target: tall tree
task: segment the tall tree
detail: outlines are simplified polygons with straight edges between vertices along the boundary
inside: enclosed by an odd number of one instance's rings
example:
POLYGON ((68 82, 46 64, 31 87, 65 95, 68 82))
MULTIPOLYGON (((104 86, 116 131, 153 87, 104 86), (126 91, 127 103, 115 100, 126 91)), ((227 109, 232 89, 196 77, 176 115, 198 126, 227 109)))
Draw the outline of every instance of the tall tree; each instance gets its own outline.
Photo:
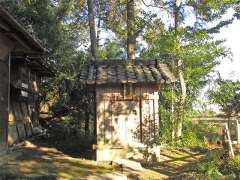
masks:
POLYGON ((95 27, 94 12, 94 5, 92 0, 87 0, 88 10, 88 15, 89 27, 90 33, 91 49, 91 53, 93 58, 96 59, 97 57, 97 49, 96 51, 97 43, 96 32, 95 27))
POLYGON ((221 109, 225 114, 228 119, 230 119, 231 116, 236 115, 240 112, 240 83, 239 81, 235 82, 230 80, 224 80, 220 78, 215 82, 217 82, 212 90, 211 88, 208 93, 210 101, 214 104, 220 106, 221 109))
POLYGON ((182 125, 184 117, 184 109, 185 101, 187 94, 186 84, 183 72, 183 61, 181 51, 180 36, 179 32, 180 26, 180 10, 181 0, 177 0, 175 1, 174 14, 174 21, 175 39, 175 46, 176 46, 175 50, 176 56, 177 72, 179 79, 180 83, 181 91, 179 99, 178 113, 177 120, 177 126, 176 137, 181 137, 182 133, 182 125))
MULTIPOLYGON (((225 19, 222 18, 229 8, 233 6, 233 1, 191 1, 171 0, 162 2, 161 6, 159 6, 159 0, 156 0, 157 3, 149 4, 145 4, 152 7, 161 8, 161 11, 173 16, 169 16, 169 21, 159 16, 149 22, 147 27, 143 32, 143 36, 147 43, 147 47, 143 48, 141 55, 142 57, 151 58, 160 58, 165 63, 171 66, 171 61, 167 58, 162 58, 162 55, 167 54, 172 58, 174 57, 174 65, 173 69, 176 77, 180 80, 176 82, 174 99, 176 106, 174 115, 175 119, 174 126, 172 128, 176 133, 175 135, 179 137, 182 133, 182 124, 184 119, 184 115, 192 106, 199 92, 207 82, 209 74, 219 62, 220 58, 226 58, 229 52, 223 45, 223 41, 218 41, 214 40, 212 34, 214 33, 218 33, 221 28, 226 26, 232 22, 233 18, 225 19), (191 15, 191 23, 185 21, 191 15), (215 22, 214 26, 212 22, 215 22)), ((168 114, 171 106, 169 104, 171 96, 169 87, 162 87, 161 94, 167 99, 166 104, 162 103, 161 107, 163 111, 162 115, 168 114)), ((151 14, 153 12, 147 12, 151 14)))
POLYGON ((132 61, 132 62, 134 61, 136 57, 135 58, 136 54, 135 52, 136 46, 135 29, 135 25, 134 8, 134 0, 127 0, 127 33, 127 51, 128 59, 132 61))

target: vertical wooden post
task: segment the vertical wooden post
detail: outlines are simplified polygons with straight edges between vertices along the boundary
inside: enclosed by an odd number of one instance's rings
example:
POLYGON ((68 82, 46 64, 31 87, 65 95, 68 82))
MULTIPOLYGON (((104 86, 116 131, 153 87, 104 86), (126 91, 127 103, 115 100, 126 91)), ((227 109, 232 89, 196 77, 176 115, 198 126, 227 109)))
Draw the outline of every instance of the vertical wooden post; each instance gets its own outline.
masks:
POLYGON ((231 114, 229 112, 227 118, 228 116, 228 128, 230 136, 231 136, 231 114))
MULTIPOLYGON (((39 118, 40 106, 40 102, 42 102, 38 100, 37 103, 35 100, 34 103, 34 119, 32 123, 31 121, 32 125, 33 123, 34 122, 38 127, 40 124, 39 120, 38 116, 39 118)), ((36 92, 39 94, 40 89, 39 88, 41 81, 42 83, 42 79, 41 77, 40 81, 38 85, 37 73, 35 71, 34 75, 34 79, 36 83, 36 92)))
POLYGON ((140 141, 142 144, 143 140, 142 127, 142 100, 140 97, 139 104, 139 110, 140 124, 140 141))
POLYGON ((237 117, 236 120, 236 125, 237 139, 237 143, 239 146, 240 142, 240 130, 239 117, 237 117))
POLYGON ((155 113, 155 102, 156 100, 154 95, 153 104, 153 121, 154 129, 153 127, 154 135, 153 133, 154 137, 154 141, 156 144, 156 126, 155 113))
POLYGON ((97 105, 96 92, 96 88, 94 88, 94 93, 93 91, 94 95, 94 98, 93 96, 94 100, 94 104, 93 102, 94 106, 94 135, 96 139, 97 133, 97 105))
POLYGON ((225 126, 227 134, 228 141, 230 150, 230 152, 233 159, 235 156, 233 149, 232 144, 230 133, 229 128, 227 123, 226 122, 225 126))
POLYGON ((11 84, 11 63, 12 65, 11 60, 11 52, 9 53, 8 66, 8 77, 9 75, 8 80, 8 105, 7 110, 8 114, 7 115, 6 130, 6 148, 8 148, 8 141, 9 125, 9 117, 11 106, 10 108, 11 104, 11 90, 10 92, 11 84))

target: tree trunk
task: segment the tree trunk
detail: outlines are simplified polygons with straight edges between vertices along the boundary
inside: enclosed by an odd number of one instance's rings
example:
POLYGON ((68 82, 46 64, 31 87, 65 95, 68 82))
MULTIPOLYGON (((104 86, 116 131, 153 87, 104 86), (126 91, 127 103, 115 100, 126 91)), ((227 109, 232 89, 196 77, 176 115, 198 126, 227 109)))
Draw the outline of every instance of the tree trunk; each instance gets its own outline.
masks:
MULTIPOLYGON (((175 112, 174 103, 174 95, 175 83, 173 83, 171 89, 171 108, 170 121, 172 124, 172 140, 174 140, 176 135, 175 121, 174 110, 175 112)), ((174 66, 175 66, 173 62, 172 63, 172 72, 174 68, 174 66)))
POLYGON ((97 13, 98 19, 97 23, 96 36, 96 48, 99 49, 100 34, 101 30, 100 28, 101 26, 101 11, 100 13, 101 9, 100 11, 100 5, 98 1, 97 8, 97 13))
POLYGON ((88 15, 89 27, 90 33, 91 49, 91 53, 93 58, 96 59, 97 55, 96 48, 96 33, 95 28, 94 13, 94 5, 92 0, 87 0, 88 10, 88 15))
POLYGON ((134 11, 134 0, 127 0, 127 30, 128 34, 127 39, 127 53, 128 59, 134 62, 135 58, 136 41, 135 36, 135 28, 134 11))
POLYGON ((180 42, 179 31, 180 15, 179 17, 180 12, 179 12, 181 1, 182 0, 176 0, 175 3, 175 19, 174 17, 175 27, 176 45, 176 53, 177 71, 180 82, 181 92, 179 100, 179 104, 178 111, 176 136, 179 137, 181 137, 182 133, 182 127, 184 116, 184 108, 186 96, 186 83, 184 78, 183 69, 183 61, 181 55, 180 49, 181 47, 180 42))

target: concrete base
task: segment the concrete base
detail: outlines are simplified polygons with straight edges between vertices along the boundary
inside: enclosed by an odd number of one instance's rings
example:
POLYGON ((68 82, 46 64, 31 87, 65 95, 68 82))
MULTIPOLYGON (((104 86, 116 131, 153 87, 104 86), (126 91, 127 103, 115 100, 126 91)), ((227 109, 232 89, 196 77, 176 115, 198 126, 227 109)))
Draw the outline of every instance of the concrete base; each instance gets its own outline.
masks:
POLYGON ((142 171, 144 170, 139 162, 134 161, 125 159, 116 159, 112 161, 112 164, 115 165, 115 164, 122 167, 123 168, 125 168, 136 171, 142 171))
POLYGON ((116 159, 142 159, 146 158, 146 156, 155 160, 158 161, 160 160, 160 146, 156 146, 152 148, 148 147, 134 148, 130 147, 126 148, 116 148, 108 147, 98 148, 96 151, 96 160, 99 161, 112 161, 116 159))

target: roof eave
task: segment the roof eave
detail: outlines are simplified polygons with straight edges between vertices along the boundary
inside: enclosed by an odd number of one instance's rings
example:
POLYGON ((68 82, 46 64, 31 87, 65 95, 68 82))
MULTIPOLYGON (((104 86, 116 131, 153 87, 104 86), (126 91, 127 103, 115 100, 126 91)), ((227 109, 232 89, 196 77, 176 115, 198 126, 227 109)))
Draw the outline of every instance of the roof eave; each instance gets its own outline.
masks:
POLYGON ((1 6, 0 7, 0 13, 2 18, 8 23, 9 23, 10 26, 14 26, 15 29, 25 36, 25 38, 29 41, 28 43, 32 44, 39 53, 44 53, 48 52, 47 49, 46 49, 34 38, 32 36, 22 25, 18 22, 17 21, 12 15, 1 6))

